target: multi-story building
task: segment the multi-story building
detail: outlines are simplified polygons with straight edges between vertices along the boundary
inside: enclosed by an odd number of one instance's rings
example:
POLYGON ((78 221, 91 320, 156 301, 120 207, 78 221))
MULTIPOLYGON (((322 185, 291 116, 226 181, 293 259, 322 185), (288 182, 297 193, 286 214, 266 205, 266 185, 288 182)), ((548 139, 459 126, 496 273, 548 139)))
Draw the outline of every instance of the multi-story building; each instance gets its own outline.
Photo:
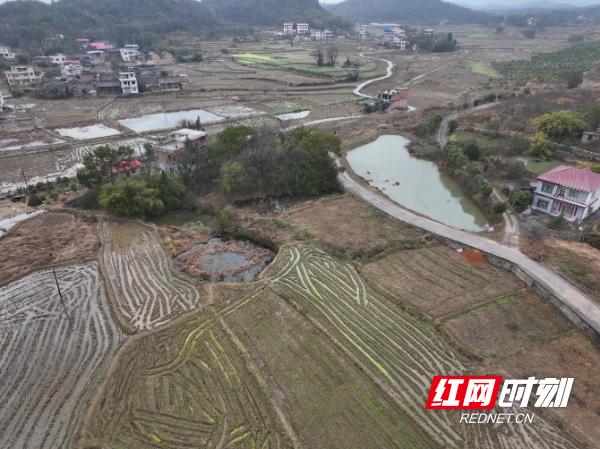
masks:
POLYGON ((83 70, 82 66, 78 63, 73 61, 70 61, 66 63, 61 67, 61 72, 62 76, 67 77, 73 77, 80 76, 83 70))
POLYGON ((309 23, 297 23, 296 26, 296 33, 299 35, 304 35, 309 34, 309 28, 310 30, 309 23))
POLYGON ((86 54, 88 55, 90 63, 93 65, 97 65, 104 64, 106 55, 104 51, 100 50, 93 50, 91 51, 87 51, 86 54))
POLYGON ((538 182, 534 194, 532 209, 556 216, 561 216, 570 221, 582 221, 600 209, 600 174, 588 169, 581 169, 565 166, 559 166, 538 176, 538 182))
POLYGON ((322 39, 325 40, 334 40, 335 38, 335 32, 331 30, 326 29, 322 31, 322 39))
MULTIPOLYGON (((181 155, 186 146, 198 151, 207 143, 207 133, 203 131, 183 128, 171 133, 161 145, 157 149, 157 164, 159 170, 169 173, 175 173, 181 169, 181 155)), ((197 161, 192 158, 189 162, 190 166, 189 168, 194 169, 197 161)))
POLYGON ((119 72, 119 81, 121 85, 121 91, 123 95, 139 94, 139 89, 137 79, 134 71, 131 68, 131 70, 119 72))
POLYGON ((49 60, 51 64, 60 65, 62 65, 66 63, 67 59, 65 55, 61 53, 57 53, 59 54, 49 56, 49 60))
POLYGON ((394 47, 401 50, 405 50, 410 47, 409 46, 409 42, 404 35, 395 35, 394 38, 394 47))
POLYGON ((6 71, 5 74, 8 83, 10 87, 21 86, 25 86, 33 84, 41 80, 42 76, 42 72, 36 72, 35 68, 31 66, 11 66, 10 71, 6 71))
POLYGON ((310 36, 311 40, 319 41, 323 39, 321 30, 311 30, 310 32, 310 36))
POLYGON ((363 26, 358 25, 355 27, 355 31, 357 35, 360 40, 365 40, 367 37, 367 32, 365 27, 363 26))
POLYGON ((4 97, 1 91, 0 94, 0 113, 4 109, 5 101, 4 97))
POLYGON ((6 46, 0 45, 0 57, 4 59, 11 60, 15 60, 16 56, 14 52, 12 52, 10 48, 6 46))
POLYGON ((120 47, 120 51, 121 59, 126 62, 131 62, 135 61, 138 55, 139 51, 139 46, 136 44, 128 44, 121 48, 120 47))
POLYGON ((283 32, 285 35, 289 35, 294 34, 294 24, 291 22, 285 22, 283 25, 283 32))

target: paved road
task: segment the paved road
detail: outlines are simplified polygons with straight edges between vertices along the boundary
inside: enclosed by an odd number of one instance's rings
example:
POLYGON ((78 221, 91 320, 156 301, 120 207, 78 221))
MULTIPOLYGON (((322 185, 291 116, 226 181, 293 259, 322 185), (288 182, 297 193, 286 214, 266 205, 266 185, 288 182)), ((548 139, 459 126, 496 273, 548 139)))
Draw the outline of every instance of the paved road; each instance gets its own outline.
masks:
MULTIPOLYGON (((488 103, 486 104, 471 108, 464 111, 450 114, 443 119, 437 131, 436 137, 438 144, 442 147, 444 147, 448 141, 448 128, 451 121, 470 114, 493 107, 498 103, 488 103)), ((517 248, 519 247, 519 243, 520 231, 518 217, 509 209, 503 214, 504 226, 504 234, 502 243, 505 245, 517 248)), ((507 200, 494 188, 492 195, 499 202, 504 202, 507 200)))
POLYGON ((496 256, 509 261, 513 263, 545 289, 565 304, 593 329, 600 334, 600 305, 594 302, 562 277, 558 274, 527 257, 516 248, 512 248, 478 235, 455 229, 443 224, 415 214, 401 207, 389 199, 370 188, 365 187, 350 177, 348 173, 344 172, 339 174, 339 179, 344 188, 391 216, 426 231, 496 256))
POLYGON ((387 68, 386 75, 372 79, 366 81, 360 84, 354 89, 353 93, 358 96, 365 98, 373 98, 372 96, 368 95, 362 93, 362 90, 367 86, 375 82, 383 80, 391 77, 392 76, 394 64, 390 61, 386 59, 373 57, 369 56, 364 56, 361 52, 359 56, 369 59, 375 60, 382 61, 387 63, 387 68))

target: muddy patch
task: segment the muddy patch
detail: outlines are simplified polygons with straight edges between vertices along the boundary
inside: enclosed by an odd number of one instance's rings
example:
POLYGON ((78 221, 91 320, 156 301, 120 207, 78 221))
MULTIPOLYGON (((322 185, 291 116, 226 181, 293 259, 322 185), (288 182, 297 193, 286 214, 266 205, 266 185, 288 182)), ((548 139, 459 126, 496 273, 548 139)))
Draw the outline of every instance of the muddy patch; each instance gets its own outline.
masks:
POLYGON ((220 238, 212 238, 205 243, 196 244, 176 258, 176 266, 190 275, 211 281, 250 282, 259 274, 274 257, 274 252, 245 241, 226 241, 220 238))

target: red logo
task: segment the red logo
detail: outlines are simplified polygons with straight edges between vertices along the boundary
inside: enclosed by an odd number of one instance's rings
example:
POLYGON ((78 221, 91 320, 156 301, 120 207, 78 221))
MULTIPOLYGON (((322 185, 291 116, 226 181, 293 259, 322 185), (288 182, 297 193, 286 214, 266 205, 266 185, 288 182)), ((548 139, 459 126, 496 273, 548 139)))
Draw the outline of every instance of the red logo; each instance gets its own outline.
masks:
POLYGON ((443 409, 493 409, 496 403, 499 389, 503 378, 500 376, 434 376, 427 401, 426 405, 426 409, 430 410, 443 409))

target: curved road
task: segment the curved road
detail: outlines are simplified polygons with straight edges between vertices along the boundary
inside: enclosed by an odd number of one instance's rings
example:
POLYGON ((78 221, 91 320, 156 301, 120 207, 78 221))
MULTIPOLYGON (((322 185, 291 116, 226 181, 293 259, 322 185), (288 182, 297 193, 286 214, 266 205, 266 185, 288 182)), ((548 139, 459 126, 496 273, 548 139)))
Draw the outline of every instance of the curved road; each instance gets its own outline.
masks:
POLYGON ((369 59, 386 62, 387 64, 387 70, 386 75, 368 80, 360 84, 354 89, 353 93, 358 96, 365 98, 373 98, 372 96, 364 94, 361 91, 367 86, 375 82, 383 80, 391 77, 392 76, 394 64, 390 61, 386 59, 373 57, 369 56, 364 56, 361 52, 359 55, 364 58, 369 59))
POLYGON ((507 246, 478 235, 458 230, 427 218, 419 216, 403 208, 377 192, 360 184, 349 176, 347 172, 341 172, 338 179, 345 189, 361 198, 380 210, 397 219, 429 232, 509 261, 517 266, 537 283, 557 298, 600 335, 600 305, 594 302, 562 277, 558 274, 534 261, 522 253, 518 249, 507 246))

